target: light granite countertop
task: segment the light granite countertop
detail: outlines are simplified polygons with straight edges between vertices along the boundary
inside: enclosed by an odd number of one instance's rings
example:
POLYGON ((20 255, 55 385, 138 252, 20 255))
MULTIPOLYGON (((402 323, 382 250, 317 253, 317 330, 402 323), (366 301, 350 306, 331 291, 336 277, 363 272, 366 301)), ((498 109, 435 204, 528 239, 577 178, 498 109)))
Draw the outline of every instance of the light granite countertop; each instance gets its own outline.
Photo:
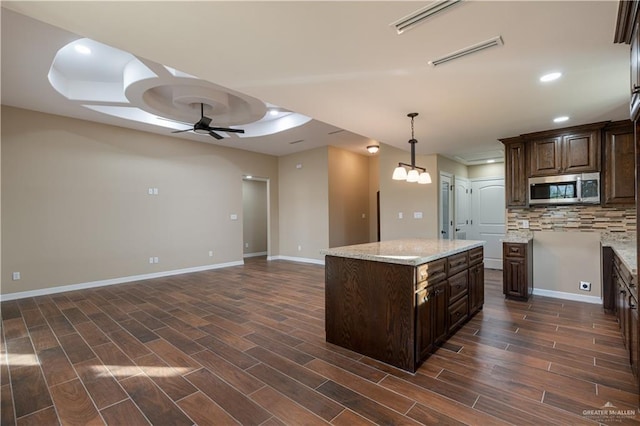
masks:
POLYGON ((452 240, 430 239, 403 239, 340 247, 321 250, 321 254, 331 256, 367 260, 381 262, 416 266, 477 247, 483 246, 486 242, 473 240, 452 240))
POLYGON ((636 241, 603 241, 601 246, 607 246, 611 247, 616 254, 631 273, 632 275, 637 276, 637 250, 636 241))

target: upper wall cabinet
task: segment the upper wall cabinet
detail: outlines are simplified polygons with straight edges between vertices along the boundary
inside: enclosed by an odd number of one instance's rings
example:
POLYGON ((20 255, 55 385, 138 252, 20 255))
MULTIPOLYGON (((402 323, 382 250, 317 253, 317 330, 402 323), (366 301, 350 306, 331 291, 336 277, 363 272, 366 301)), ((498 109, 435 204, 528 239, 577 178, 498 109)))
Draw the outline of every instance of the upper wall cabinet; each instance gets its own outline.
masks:
POLYGON ((564 129, 560 134, 552 135, 548 134, 537 136, 533 134, 527 135, 527 139, 531 138, 528 144, 530 163, 530 177, 575 173, 600 172, 600 129, 604 126, 600 125, 598 128, 572 129, 564 129))
POLYGON ((528 207, 528 177, 580 173, 601 172, 601 189, 603 205, 620 205, 633 204, 635 199, 635 172, 634 163, 633 128, 631 121, 602 122, 554 130, 526 134, 510 138, 500 139, 505 147, 505 195, 507 208, 528 207))
POLYGON ((640 32, 638 18, 638 11, 640 7, 640 2, 636 1, 625 1, 619 1, 617 20, 614 39, 614 43, 625 43, 630 45, 630 91, 631 95, 630 102, 630 120, 635 121, 640 117, 640 32))
POLYGON ((613 123, 605 129, 603 145, 602 201, 603 205, 617 205, 626 204, 633 205, 635 202, 635 180, 634 175, 635 171, 634 134, 632 121, 627 120, 613 123))
POLYGON ((524 141, 519 136, 514 138, 500 139, 505 146, 505 185, 506 207, 527 207, 527 175, 525 145, 524 141))

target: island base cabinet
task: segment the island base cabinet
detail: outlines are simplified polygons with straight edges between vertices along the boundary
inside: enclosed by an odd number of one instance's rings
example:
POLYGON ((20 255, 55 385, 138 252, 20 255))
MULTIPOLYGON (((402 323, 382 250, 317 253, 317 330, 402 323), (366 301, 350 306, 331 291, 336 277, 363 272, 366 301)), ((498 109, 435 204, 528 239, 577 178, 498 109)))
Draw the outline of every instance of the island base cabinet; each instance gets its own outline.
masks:
POLYGON ((406 370, 414 371, 416 361, 415 357, 414 328, 415 267, 403 265, 331 256, 325 256, 325 315, 326 341, 406 370))
POLYGON ((481 309, 484 296, 483 274, 482 270, 483 247, 475 247, 469 250, 438 258, 416 266, 329 255, 325 255, 325 321, 326 341, 412 373, 416 371, 420 364, 470 318, 470 300, 473 299, 474 309, 481 309), (473 281, 473 290, 469 289, 469 280, 473 281), (476 268, 470 273, 470 266, 476 268))
POLYGON ((469 272, 469 314, 470 316, 482 309, 484 302, 484 264, 480 263, 470 267, 469 272))

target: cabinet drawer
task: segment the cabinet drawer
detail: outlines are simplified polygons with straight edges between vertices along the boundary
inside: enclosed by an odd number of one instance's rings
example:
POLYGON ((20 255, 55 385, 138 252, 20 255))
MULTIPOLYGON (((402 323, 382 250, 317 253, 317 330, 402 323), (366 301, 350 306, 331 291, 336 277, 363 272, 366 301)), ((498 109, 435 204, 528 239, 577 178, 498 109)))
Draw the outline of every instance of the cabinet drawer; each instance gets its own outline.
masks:
POLYGON ((454 275, 461 271, 468 269, 468 252, 464 252, 447 257, 448 277, 454 275))
POLYGON ((467 319, 468 311, 468 298, 463 298, 453 305, 449 306, 449 332, 459 327, 467 319))
POLYGON ((468 273, 466 270, 449 278, 449 306, 455 302, 462 297, 466 296, 468 292, 468 273))
POLYGON ((483 247, 476 247, 478 248, 474 248, 469 251, 469 265, 475 265, 475 264, 483 262, 483 247))
POLYGON ((525 257, 526 248, 526 244, 518 243, 504 243, 504 257, 525 257))
POLYGON ((446 259, 440 259, 417 267, 417 274, 416 281, 417 285, 416 289, 419 288, 421 283, 428 280, 430 285, 435 284, 444 280, 447 276, 446 269, 447 264, 446 259))

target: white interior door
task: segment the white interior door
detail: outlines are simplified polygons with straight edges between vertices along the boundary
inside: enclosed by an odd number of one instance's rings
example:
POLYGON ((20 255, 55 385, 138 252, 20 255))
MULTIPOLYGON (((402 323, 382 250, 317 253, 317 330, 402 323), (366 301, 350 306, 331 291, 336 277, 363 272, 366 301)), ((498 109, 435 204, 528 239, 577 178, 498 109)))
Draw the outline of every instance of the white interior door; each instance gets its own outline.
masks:
POLYGON ((470 221, 470 197, 471 193, 470 182, 468 179, 455 176, 454 184, 455 194, 455 239, 468 239, 467 234, 470 221))
POLYGON ((468 234, 468 239, 487 241, 484 247, 484 260, 486 268, 497 269, 502 269, 502 244, 500 240, 505 236, 505 197, 504 178, 498 179, 480 179, 471 181, 471 223, 468 234))
POLYGON ((453 189, 452 182, 452 175, 442 172, 441 171, 439 183, 440 187, 439 206, 439 217, 440 239, 452 239, 453 217, 452 193, 453 189))

